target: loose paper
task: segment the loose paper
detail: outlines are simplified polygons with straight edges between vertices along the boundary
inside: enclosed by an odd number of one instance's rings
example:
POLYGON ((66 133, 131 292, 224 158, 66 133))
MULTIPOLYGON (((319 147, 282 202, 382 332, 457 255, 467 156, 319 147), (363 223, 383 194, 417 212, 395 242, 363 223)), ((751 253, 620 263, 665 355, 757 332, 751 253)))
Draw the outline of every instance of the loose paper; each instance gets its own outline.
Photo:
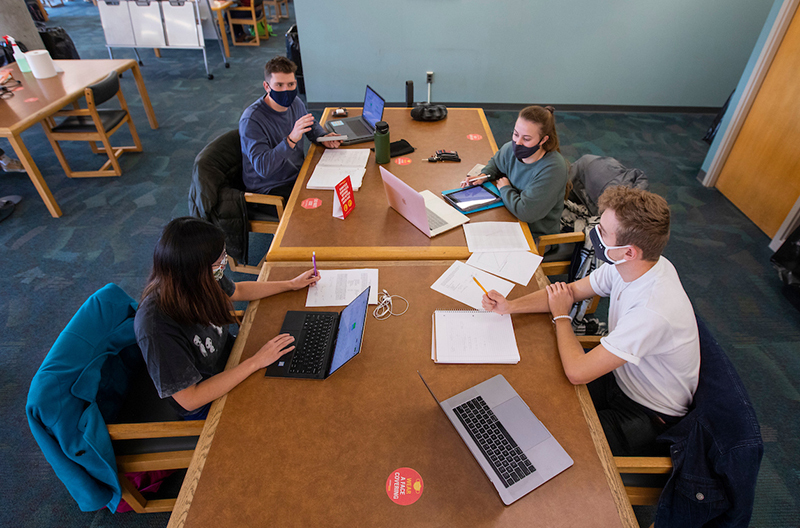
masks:
POLYGON ((468 265, 478 268, 523 285, 527 286, 536 270, 542 262, 542 257, 530 252, 515 251, 511 252, 489 252, 473 253, 467 261, 468 265))
POLYGON ((518 222, 478 222, 464 225, 464 229, 469 251, 473 253, 477 252, 502 251, 531 251, 521 226, 518 222))
POLYGON ((378 269, 323 270, 318 268, 320 278, 313 286, 309 286, 306 303, 307 307, 346 306, 369 286, 371 286, 369 304, 377 304, 378 294, 378 269))
POLYGON ((505 280, 456 260, 446 272, 435 281, 431 288, 436 291, 478 310, 482 310, 481 300, 484 293, 474 279, 477 279, 486 290, 495 290, 504 296, 508 295, 515 285, 505 280))

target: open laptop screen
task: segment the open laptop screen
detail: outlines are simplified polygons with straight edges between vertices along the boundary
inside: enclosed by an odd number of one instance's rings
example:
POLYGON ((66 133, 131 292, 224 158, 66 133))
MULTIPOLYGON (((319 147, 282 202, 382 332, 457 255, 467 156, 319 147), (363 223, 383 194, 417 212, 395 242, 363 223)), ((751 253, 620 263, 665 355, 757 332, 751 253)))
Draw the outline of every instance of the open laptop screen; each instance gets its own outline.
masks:
POLYGON ((331 363, 329 375, 330 375, 360 352, 368 306, 370 287, 368 287, 342 311, 340 316, 337 340, 331 363))
POLYGON ((366 89, 363 112, 362 114, 364 118, 370 125, 374 129, 376 123, 381 120, 385 104, 383 98, 376 93, 368 84, 366 89))

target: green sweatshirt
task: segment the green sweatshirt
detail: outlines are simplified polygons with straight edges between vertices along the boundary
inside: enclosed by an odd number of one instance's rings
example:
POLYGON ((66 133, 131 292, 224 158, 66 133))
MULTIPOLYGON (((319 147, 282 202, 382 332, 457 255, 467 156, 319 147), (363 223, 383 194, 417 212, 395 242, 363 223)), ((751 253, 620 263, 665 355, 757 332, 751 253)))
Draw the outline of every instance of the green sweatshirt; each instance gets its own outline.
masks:
POLYGON ((512 142, 508 142, 490 159, 482 173, 497 178, 506 176, 512 184, 499 189, 505 206, 517 219, 528 223, 532 235, 535 239, 544 234, 560 233, 560 219, 564 206, 564 198, 568 176, 565 159, 558 151, 551 151, 539 160, 531 164, 525 164, 514 157, 512 142))

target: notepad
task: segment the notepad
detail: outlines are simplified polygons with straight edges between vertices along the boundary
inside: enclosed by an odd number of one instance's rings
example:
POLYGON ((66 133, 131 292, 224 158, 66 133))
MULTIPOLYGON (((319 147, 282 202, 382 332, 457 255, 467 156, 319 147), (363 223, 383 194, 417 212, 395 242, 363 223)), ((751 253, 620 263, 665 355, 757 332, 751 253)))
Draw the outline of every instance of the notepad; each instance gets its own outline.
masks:
POLYGON ((351 183, 354 191, 358 190, 362 183, 365 172, 365 167, 370 153, 370 149, 326 149, 316 166, 306 186, 307 189, 318 190, 333 190, 336 184, 349 175, 351 179, 351 183))
POLYGON ((437 363, 469 363, 514 364, 521 361, 510 314, 503 315, 484 311, 450 311, 436 310, 433 315, 432 359, 437 363))

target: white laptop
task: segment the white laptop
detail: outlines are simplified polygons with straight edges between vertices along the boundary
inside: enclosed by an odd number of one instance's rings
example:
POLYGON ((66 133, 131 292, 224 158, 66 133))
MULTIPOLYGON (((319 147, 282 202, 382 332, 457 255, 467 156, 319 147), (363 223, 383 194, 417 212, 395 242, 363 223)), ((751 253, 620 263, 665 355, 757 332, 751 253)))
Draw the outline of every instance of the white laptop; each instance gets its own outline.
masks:
POLYGON ((498 375, 444 401, 440 402, 419 372, 420 378, 453 425, 488 478, 494 485, 504 504, 511 504, 573 465, 573 460, 539 420, 502 375, 498 375))
POLYGON ((381 176, 389 205, 399 213, 412 224, 429 237, 435 236, 468 222, 469 218, 452 207, 428 190, 418 192, 384 168, 380 167, 381 176))

